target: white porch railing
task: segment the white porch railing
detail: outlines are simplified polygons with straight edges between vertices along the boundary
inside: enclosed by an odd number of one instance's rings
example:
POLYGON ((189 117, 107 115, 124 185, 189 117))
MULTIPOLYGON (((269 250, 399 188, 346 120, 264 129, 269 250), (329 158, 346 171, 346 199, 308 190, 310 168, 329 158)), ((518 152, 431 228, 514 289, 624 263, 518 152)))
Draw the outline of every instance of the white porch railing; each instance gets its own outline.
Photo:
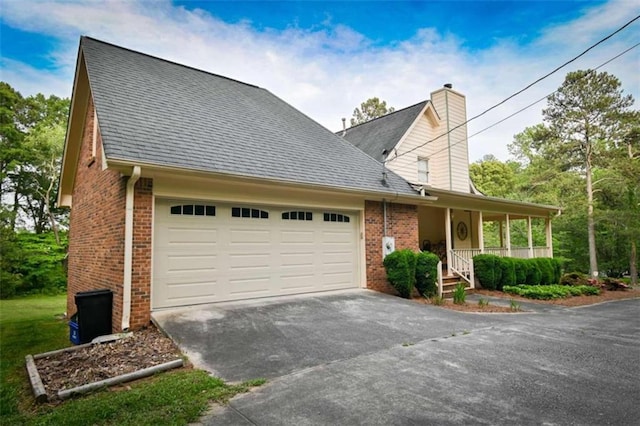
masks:
POLYGON ((530 257, 530 252, 529 247, 512 247, 511 250, 511 257, 518 258, 525 258, 525 259, 530 257))
POLYGON ((533 247, 534 258, 545 257, 552 257, 552 255, 551 251, 549 247, 541 246, 536 246, 538 247, 533 247))
MULTIPOLYGON (((473 289, 474 287, 474 272, 473 261, 472 257, 465 258, 461 255, 457 253, 456 254, 457 250, 451 250, 451 263, 452 263, 449 267, 450 271, 458 275, 470 284, 470 288, 473 289)), ((468 251, 467 256, 472 250, 470 249, 465 249, 463 250, 468 251)))
POLYGON ((437 265, 437 276, 438 296, 440 298, 442 298, 443 292, 443 270, 442 265, 443 267, 442 261, 439 261, 437 265))
POLYGON ((489 247, 484 249, 484 253, 486 254, 490 254, 495 255, 502 257, 506 257, 509 250, 505 247, 489 247))

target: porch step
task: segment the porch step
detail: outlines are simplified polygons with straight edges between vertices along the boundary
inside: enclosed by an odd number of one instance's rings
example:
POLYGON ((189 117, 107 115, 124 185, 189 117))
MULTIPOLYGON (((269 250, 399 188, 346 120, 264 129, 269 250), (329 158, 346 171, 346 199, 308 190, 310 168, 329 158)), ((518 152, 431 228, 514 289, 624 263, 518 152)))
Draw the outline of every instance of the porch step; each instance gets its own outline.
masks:
POLYGON ((470 290, 470 285, 460 277, 456 275, 448 275, 443 277, 443 290, 442 297, 445 298, 449 298, 449 299, 453 298, 453 294, 458 283, 461 282, 465 285, 467 291, 470 290))

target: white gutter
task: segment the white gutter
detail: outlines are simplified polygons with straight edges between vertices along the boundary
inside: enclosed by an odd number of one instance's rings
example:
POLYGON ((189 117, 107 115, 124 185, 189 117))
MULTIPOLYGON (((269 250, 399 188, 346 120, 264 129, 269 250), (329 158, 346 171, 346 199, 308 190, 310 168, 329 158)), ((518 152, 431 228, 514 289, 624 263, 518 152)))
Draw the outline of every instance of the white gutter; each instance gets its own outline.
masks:
POLYGON ((134 166, 132 173, 126 184, 125 226, 124 257, 124 271, 123 294, 122 321, 122 330, 127 331, 130 326, 131 301, 132 268, 133 246, 133 231, 134 197, 134 187, 141 174, 141 170, 140 166, 134 166))

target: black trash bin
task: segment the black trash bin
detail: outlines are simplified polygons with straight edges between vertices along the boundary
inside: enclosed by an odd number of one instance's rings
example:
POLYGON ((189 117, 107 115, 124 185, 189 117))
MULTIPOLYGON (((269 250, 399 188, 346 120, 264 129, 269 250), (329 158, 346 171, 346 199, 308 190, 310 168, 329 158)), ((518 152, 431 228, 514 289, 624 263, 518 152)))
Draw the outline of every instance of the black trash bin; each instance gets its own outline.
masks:
POLYGON ((111 334, 112 326, 112 308, 113 294, 111 290, 104 289, 84 292, 80 292, 75 295, 75 303, 77 308, 77 312, 70 323, 71 332, 70 336, 73 344, 82 344, 87 343, 99 336, 111 334), (76 335, 74 339, 74 329, 75 328, 76 335))

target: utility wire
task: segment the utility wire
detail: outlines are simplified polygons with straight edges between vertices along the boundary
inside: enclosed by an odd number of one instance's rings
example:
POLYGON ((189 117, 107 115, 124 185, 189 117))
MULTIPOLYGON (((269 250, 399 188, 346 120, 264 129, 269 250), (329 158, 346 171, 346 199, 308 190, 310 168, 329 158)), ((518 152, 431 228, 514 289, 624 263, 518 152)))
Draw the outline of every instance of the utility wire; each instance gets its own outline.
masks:
POLYGON ((541 81, 547 78, 561 69, 583 56, 588 52, 609 39, 626 28, 640 18, 640 14, 618 29, 589 47, 578 55, 567 61, 550 72, 531 83, 522 89, 509 96, 503 100, 464 122, 456 126, 439 136, 409 150, 395 156, 394 159, 410 153, 440 138, 449 134, 470 122, 482 116, 518 95, 522 93, 541 81))
MULTIPOLYGON (((467 138, 463 138, 446 147, 440 149, 430 154, 430 156, 434 156, 456 145, 472 138, 496 126, 518 114, 528 109, 558 92, 558 90, 555 90, 547 95, 531 103, 517 111, 498 121, 468 136, 467 138)), ((627 49, 585 73, 580 79, 582 79, 595 72, 599 69, 622 56, 640 45, 640 43, 635 44, 627 49)), ((446 135, 451 132, 447 132, 419 146, 415 147, 411 150, 401 153, 389 160, 390 161, 395 159, 418 148, 426 145, 446 135)), ((408 164, 417 163, 417 160, 408 164)), ((458 126, 459 127, 467 123, 466 122, 458 126)))
MULTIPOLYGON (((558 90, 556 90, 539 99, 515 112, 500 120, 474 133, 466 138, 469 139, 494 127, 509 119, 518 114, 528 109, 533 106, 546 99, 550 96, 558 92, 558 90)), ((596 67, 588 71, 581 79, 586 77, 604 66, 627 53, 640 45, 640 43, 637 43, 624 51, 603 63, 596 67)))

